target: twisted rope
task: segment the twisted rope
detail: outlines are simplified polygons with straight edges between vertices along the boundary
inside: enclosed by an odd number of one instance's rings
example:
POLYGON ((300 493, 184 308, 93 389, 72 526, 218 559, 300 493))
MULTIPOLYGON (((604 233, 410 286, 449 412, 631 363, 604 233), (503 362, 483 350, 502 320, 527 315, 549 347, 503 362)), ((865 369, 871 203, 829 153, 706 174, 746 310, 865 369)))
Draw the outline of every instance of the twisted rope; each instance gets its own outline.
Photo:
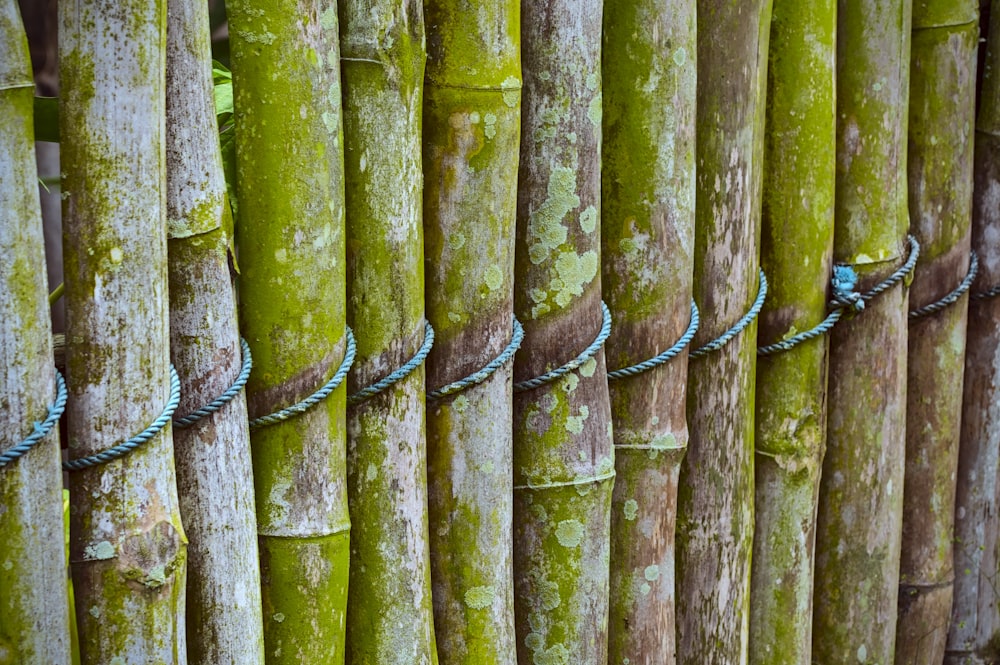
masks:
POLYGON ((161 414, 147 428, 137 435, 107 450, 92 455, 63 462, 62 468, 67 471, 76 471, 97 466, 123 457, 142 446, 150 440, 168 424, 180 401, 180 381, 175 368, 171 364, 170 369, 170 397, 161 414))
POLYGON ((510 360, 511 360, 522 343, 524 335, 523 327, 515 316, 513 320, 512 337, 510 342, 502 352, 485 366, 472 374, 428 393, 427 398, 433 400, 456 393, 483 382, 510 360))
POLYGON ((768 286, 766 276, 763 270, 759 270, 759 284, 757 296, 749 310, 737 321, 735 325, 713 340, 689 353, 689 358, 697 358, 704 357, 712 352, 720 349, 733 338, 747 328, 760 312, 766 297, 768 286))
POLYGON ((910 253, 905 263, 884 280, 868 291, 861 294, 861 298, 866 302, 899 283, 912 274, 920 254, 920 245, 914 236, 908 234, 907 238, 910 248, 910 253))
POLYGON ((692 300, 690 308, 690 322, 688 328, 677 342, 672 346, 658 355, 634 365, 607 372, 608 380, 617 380, 638 375, 663 364, 680 354, 682 350, 688 346, 698 330, 700 323, 700 315, 696 303, 692 300))
POLYGON ((595 355, 605 342, 610 334, 612 321, 610 312, 603 300, 601 304, 602 314, 602 325, 596 338, 587 348, 571 361, 560 367, 534 378, 515 383, 513 387, 514 392, 522 392, 536 388, 551 382, 578 368, 595 355))
POLYGON ((347 404, 353 406, 363 402, 375 395, 385 390, 410 374, 422 364, 433 346, 435 335, 434 330, 429 322, 425 322, 425 336, 423 344, 414 356, 405 364, 377 382, 356 392, 348 397, 347 404))
POLYGON ((18 444, 0 454, 0 469, 21 457, 50 433, 64 412, 67 399, 67 391, 64 378, 57 370, 55 374, 56 388, 56 398, 54 403, 48 407, 47 417, 41 422, 34 422, 32 433, 18 444))
POLYGON ((985 291, 975 293, 970 296, 971 300, 982 301, 995 297, 1000 294, 1000 284, 985 291))
POLYGON ((249 344, 241 337, 240 342, 242 353, 242 365, 241 370, 234 382, 228 389, 215 399, 185 416, 173 420, 174 426, 180 429, 185 429, 209 415, 218 411, 226 404, 233 400, 243 389, 248 380, 253 365, 249 344))
POLYGON ((974 251, 970 256, 970 262, 968 271, 965 277, 955 289, 940 299, 927 305, 911 310, 908 314, 908 319, 911 321, 939 312, 958 301, 970 288, 973 281, 978 271, 978 258, 974 251))
POLYGON ((315 392, 301 401, 272 413, 250 421, 249 427, 252 431, 267 426, 279 423, 306 412, 329 396, 343 381, 354 362, 356 351, 356 343, 352 330, 347 326, 345 333, 347 343, 344 357, 340 365, 330 380, 315 392))

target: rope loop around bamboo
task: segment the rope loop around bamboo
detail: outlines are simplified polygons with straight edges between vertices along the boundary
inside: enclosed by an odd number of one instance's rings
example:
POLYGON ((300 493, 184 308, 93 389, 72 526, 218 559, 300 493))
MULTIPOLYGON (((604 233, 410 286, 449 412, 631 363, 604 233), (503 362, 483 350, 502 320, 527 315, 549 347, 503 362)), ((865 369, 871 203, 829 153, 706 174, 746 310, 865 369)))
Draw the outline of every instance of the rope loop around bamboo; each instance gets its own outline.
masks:
POLYGON ((345 355, 340 365, 332 377, 323 386, 300 402, 267 415, 256 418, 250 421, 249 427, 251 431, 282 422, 305 412, 317 405, 327 397, 343 382, 352 366, 356 355, 356 344, 353 332, 349 326, 345 330, 346 344, 345 355))
POLYGON ((523 327, 516 317, 512 318, 512 339, 499 355, 482 368, 464 378, 455 381, 433 391, 428 392, 427 399, 434 400, 463 391, 468 388, 482 383, 504 365, 512 359, 523 341, 524 333, 523 327))
POLYGON ((970 264, 966 275, 957 287, 946 295, 938 300, 923 306, 911 310, 908 314, 908 318, 910 322, 914 321, 926 316, 939 312, 956 303, 970 288, 978 272, 979 264, 977 254, 973 251, 970 255, 970 264))
POLYGON ((692 341, 700 325, 700 314, 696 304, 692 299, 690 307, 690 321, 687 329, 674 345, 654 357, 630 366, 607 372, 609 381, 618 380, 639 375, 654 368, 662 365, 680 354, 692 341))
POLYGON ((141 447, 152 439, 169 423, 180 401, 180 381, 175 368, 171 364, 170 369, 170 397, 162 412, 147 428, 137 435, 123 442, 104 451, 92 455, 63 462, 63 470, 68 471, 77 471, 94 467, 122 458, 141 447))
POLYGON ((749 310, 730 328, 713 340, 689 353, 689 358, 700 358, 720 349, 749 326, 758 316, 763 306, 768 290, 768 283, 764 271, 759 268, 759 282, 757 295, 749 310))
POLYGON ((240 372, 231 386, 215 399, 185 416, 173 420, 174 426, 180 429, 188 428, 200 420, 218 411, 224 406, 230 402, 242 391, 248 380, 252 369, 253 363, 249 346, 245 339, 241 338, 240 342, 242 354, 242 363, 240 372))
POLYGON ((405 378, 423 364, 433 347, 435 336, 434 330, 430 323, 425 321, 425 333, 423 343, 414 356, 402 366, 380 380, 350 395, 347 401, 349 406, 355 406, 386 390, 393 385, 405 378))
POLYGON ((610 335, 612 320, 610 310, 602 300, 601 304, 602 316, 602 325, 594 341, 582 352, 572 360, 562 366, 536 377, 515 383, 513 389, 515 393, 531 390, 552 382, 580 367, 600 350, 610 335))
POLYGON ((7 450, 0 453, 0 468, 4 467, 23 456, 32 448, 47 437, 58 422, 65 409, 67 398, 67 390, 64 378, 57 369, 55 373, 56 395, 54 403, 48 407, 47 417, 42 422, 33 422, 33 432, 19 443, 7 450))

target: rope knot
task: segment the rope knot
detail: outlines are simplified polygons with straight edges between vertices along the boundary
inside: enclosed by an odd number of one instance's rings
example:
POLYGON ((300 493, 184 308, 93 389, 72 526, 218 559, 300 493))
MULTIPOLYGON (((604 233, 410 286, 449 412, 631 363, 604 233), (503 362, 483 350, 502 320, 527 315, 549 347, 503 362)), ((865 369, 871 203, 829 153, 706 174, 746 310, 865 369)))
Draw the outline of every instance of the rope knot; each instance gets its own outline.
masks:
POLYGON ((851 266, 841 265, 835 265, 831 282, 833 291, 830 306, 835 308, 852 309, 856 314, 864 310, 865 304, 862 294, 855 290, 858 280, 857 274, 851 266))

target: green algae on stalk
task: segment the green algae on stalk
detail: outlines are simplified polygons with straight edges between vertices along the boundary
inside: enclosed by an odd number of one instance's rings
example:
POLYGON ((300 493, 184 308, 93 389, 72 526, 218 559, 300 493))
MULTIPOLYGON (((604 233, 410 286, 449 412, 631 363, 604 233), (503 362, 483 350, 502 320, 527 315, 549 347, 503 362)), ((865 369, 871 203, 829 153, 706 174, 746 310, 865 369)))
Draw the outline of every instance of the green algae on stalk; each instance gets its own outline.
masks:
MULTIPOLYGON (((606 3, 603 30, 603 77, 602 208, 602 280, 604 297, 615 321, 605 350, 609 365, 615 369, 632 365, 662 353, 682 335, 689 324, 694 237, 695 153, 696 1, 678 0, 666 4, 649 0, 614 0, 606 3)), ((688 438, 685 409, 687 362, 683 355, 665 365, 635 377, 609 383, 614 429, 616 478, 613 492, 608 662, 674 664, 676 651, 674 534, 678 475, 688 438)))
MULTIPOLYGON (((348 249, 349 320, 357 338, 357 359, 348 383, 352 393, 388 375, 412 357, 424 340, 424 252, 422 222, 421 118, 425 57, 423 8, 419 0, 343 0, 340 5, 340 35, 342 52, 348 249)), ((390 388, 349 410, 348 471, 350 508, 353 522, 349 605, 347 619, 347 662, 353 665, 436 665, 428 527, 428 490, 426 481, 424 367, 420 367, 390 388)))
MULTIPOLYGON (((44 420, 49 406, 56 400, 45 274, 45 258, 34 146, 33 111, 33 83, 27 42, 16 0, 3 0, 0 4, 0 110, 0 198, 0 290, 0 366, 5 374, 0 399, 0 453, 6 452, 32 433, 32 424, 44 420)), ((63 538, 61 460, 57 429, 20 458, 0 468, 0 629, 0 663, 7 665, 32 662, 66 665, 70 662, 70 629, 63 538)))
MULTIPOLYGON (((592 343, 601 325, 600 231, 601 53, 602 2, 598 0, 562 0, 546 3, 522 3, 522 55, 524 83, 515 259, 515 313, 525 326, 525 337, 514 367, 515 382, 526 380, 563 365, 592 343)), ((614 470, 609 401, 603 350, 580 367, 552 383, 514 395, 514 551, 515 607, 518 663, 607 662, 610 509, 614 470)))
MULTIPOLYGON (((235 293, 228 262, 229 234, 232 224, 221 159, 213 99, 208 6, 197 0, 167 0, 167 210, 172 359, 182 381, 182 398, 176 415, 184 416, 224 393, 240 370, 241 360, 235 293)), ((264 663, 264 645, 253 480, 245 395, 241 393, 226 406, 189 428, 174 430, 175 454, 182 517, 188 538, 187 649, 189 662, 207 665, 264 663)))
MULTIPOLYGON (((770 344, 819 324, 827 314, 826 296, 831 272, 834 228, 835 140, 835 44, 837 3, 833 0, 775 0, 770 37, 762 219, 761 265, 768 277, 769 291, 759 323, 758 346, 770 344)), ((808 665, 811 661, 813 576, 816 505, 826 433, 827 336, 823 336, 780 353, 758 359, 756 383, 755 458, 755 533, 751 579, 750 662, 759 665, 774 663, 808 665)))
MULTIPOLYGON (((427 317, 436 331, 435 345, 427 361, 427 386, 432 390, 473 373, 501 353, 511 338, 513 297, 514 229, 520 125, 520 13, 518 0, 495 3, 478 2, 474 8, 449 0, 425 2, 428 50, 423 115, 424 220, 427 317)), ((515 664, 512 552, 512 419, 511 368, 508 364, 479 385, 427 405, 429 524, 436 644, 442 662, 491 665, 515 664)))
MULTIPOLYGON (((690 446, 681 468, 677 524, 678 662, 685 665, 745 662, 748 656, 749 584, 754 522, 753 499, 754 383, 756 351, 756 326, 755 322, 723 348, 689 364, 687 406, 690 446)), ((771 9, 770 0, 736 3, 725 0, 698 1, 697 183, 693 297, 703 311, 702 326, 692 345, 697 348, 725 331, 748 310, 758 291, 758 274, 765 83, 771 9)))
MULTIPOLYGON (((59 52, 61 75, 60 123, 67 316, 66 363, 69 397, 66 417, 71 460, 105 450, 144 430, 161 412, 168 399, 169 355, 165 189, 165 85, 166 1, 77 0, 60 3, 59 52)), ((186 662, 185 621, 186 545, 176 493, 171 427, 167 426, 147 443, 121 459, 70 474, 71 561, 82 662, 186 662)))
MULTIPOLYGON (((996 573, 1000 566, 1000 543, 998 539, 998 474, 1000 470, 1000 414, 996 407, 1000 399, 1000 298, 976 299, 969 300, 960 444, 955 505, 954 547, 954 593, 944 665, 984 665, 996 661, 1000 618, 997 601, 996 573)), ((979 257, 980 270, 971 290, 974 295, 1000 285, 1000 246, 995 240, 1000 234, 1000 208, 997 204, 997 193, 1000 189, 1000 2, 992 2, 988 38, 985 50, 982 90, 974 140, 974 177, 972 247, 979 257)))
MULTIPOLYGON (((953 584, 954 516, 968 301, 965 297, 943 311, 910 321, 907 364, 906 453, 898 609, 895 662, 916 665, 940 665, 944 658, 952 608, 953 584)), ((922 246, 910 293, 911 311, 944 297, 962 281, 969 268, 972 193, 973 139, 978 6, 975 0, 922 0, 914 4, 911 52, 908 145, 909 203, 911 230, 922 246)))
MULTIPOLYGON (((340 365, 345 353, 345 250, 343 172, 337 5, 327 0, 231 0, 227 3, 233 71, 238 189, 240 197, 237 243, 239 248, 241 329, 253 353, 254 369, 247 387, 248 408, 252 419, 296 403, 326 383, 340 365)), ((268 663, 342 662, 344 657, 350 530, 346 489, 345 425, 345 387, 341 385, 321 403, 294 418, 258 429, 251 435, 260 551, 265 653, 268 663)))
MULTIPOLYGON (((823 465, 817 522, 813 625, 813 660, 822 663, 892 663, 895 637, 903 489, 908 289, 902 283, 871 300, 859 316, 839 323, 831 332, 828 389, 827 448, 823 465)), ((869 289, 903 264, 907 224, 906 137, 911 14, 910 0, 841 0, 838 5, 837 62, 837 166, 834 261, 855 266, 861 292, 869 289)))

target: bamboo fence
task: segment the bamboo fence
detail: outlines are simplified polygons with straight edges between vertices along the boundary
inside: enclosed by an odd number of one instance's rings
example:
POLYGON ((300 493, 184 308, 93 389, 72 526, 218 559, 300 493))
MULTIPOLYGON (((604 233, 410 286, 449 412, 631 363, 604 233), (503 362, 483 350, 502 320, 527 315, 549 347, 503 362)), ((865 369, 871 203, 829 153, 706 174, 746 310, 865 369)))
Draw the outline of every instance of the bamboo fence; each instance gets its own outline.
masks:
POLYGON ((973 0, 545 0, 340 0, 63 0, 36 6, 0 0, 0 665, 175 663, 498 664, 986 665, 1000 662, 1000 142, 1000 5, 973 0), (42 225, 58 225, 39 202, 46 187, 62 198, 63 243, 45 244, 42 225), (35 177, 50 165, 54 142, 60 143, 59 179, 35 177), (59 88, 47 55, 58 23, 59 88), (61 301, 66 305, 65 337, 52 330, 61 301))

